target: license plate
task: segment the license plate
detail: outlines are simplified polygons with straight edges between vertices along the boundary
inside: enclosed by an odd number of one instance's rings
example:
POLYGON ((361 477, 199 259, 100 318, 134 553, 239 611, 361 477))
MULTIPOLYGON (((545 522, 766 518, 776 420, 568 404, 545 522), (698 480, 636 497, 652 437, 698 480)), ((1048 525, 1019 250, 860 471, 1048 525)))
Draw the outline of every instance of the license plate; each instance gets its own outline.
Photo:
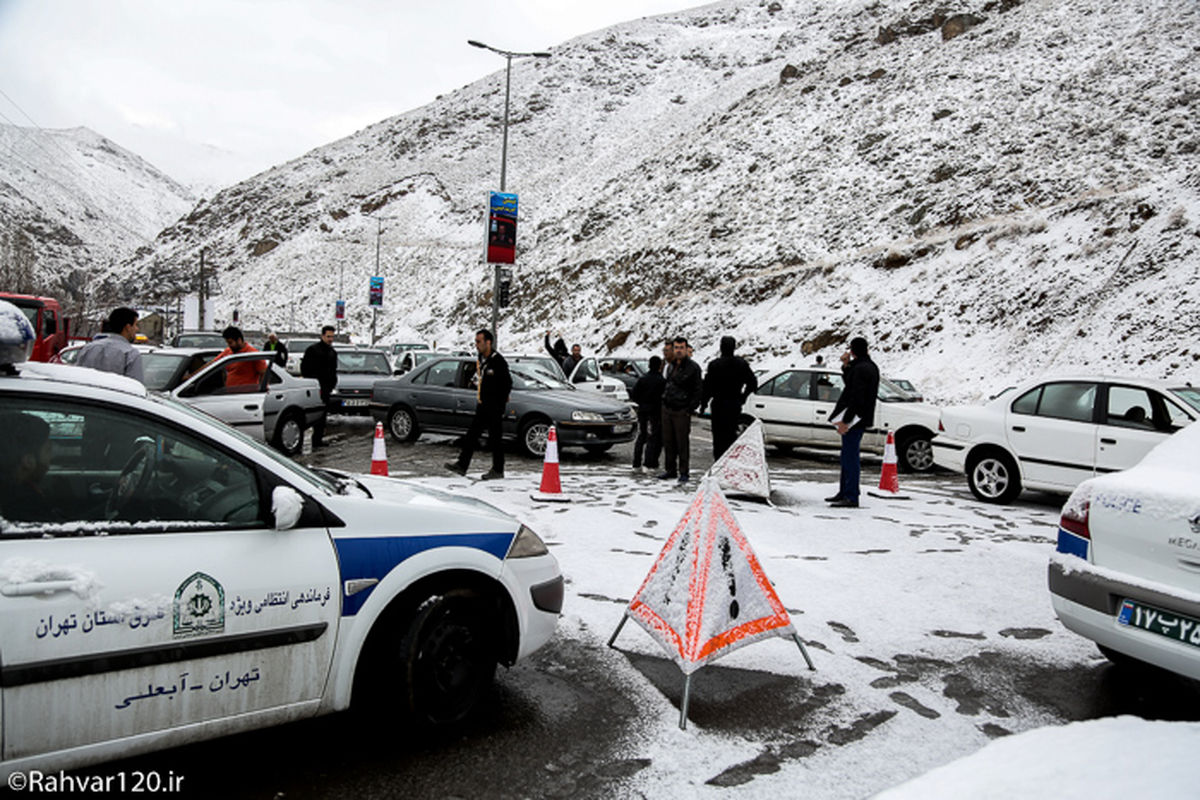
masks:
POLYGON ((1116 617, 1119 624, 1141 629, 1200 648, 1200 620, 1142 604, 1125 598, 1116 617))
POLYGON ((361 399, 349 399, 343 400, 343 407, 359 407, 366 406, 370 403, 368 399, 363 398, 361 399))

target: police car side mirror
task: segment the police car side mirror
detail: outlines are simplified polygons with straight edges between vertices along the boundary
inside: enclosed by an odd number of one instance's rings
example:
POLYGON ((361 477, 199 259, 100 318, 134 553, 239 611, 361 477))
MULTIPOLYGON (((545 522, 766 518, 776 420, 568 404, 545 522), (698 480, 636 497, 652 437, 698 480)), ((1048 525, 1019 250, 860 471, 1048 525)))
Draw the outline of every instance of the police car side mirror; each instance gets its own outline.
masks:
POLYGON ((276 486, 272 493, 272 510, 275 530, 283 531, 293 529, 300 519, 304 506, 303 497, 294 489, 288 486, 276 486))

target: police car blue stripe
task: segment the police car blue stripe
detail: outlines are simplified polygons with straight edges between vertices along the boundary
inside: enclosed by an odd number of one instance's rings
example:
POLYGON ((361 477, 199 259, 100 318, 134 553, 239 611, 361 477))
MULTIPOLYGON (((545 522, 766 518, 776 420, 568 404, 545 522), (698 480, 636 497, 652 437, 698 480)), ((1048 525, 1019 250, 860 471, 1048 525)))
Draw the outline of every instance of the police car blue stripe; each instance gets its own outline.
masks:
MULTIPOLYGON (((500 533, 449 534, 443 535, 354 538, 339 538, 334 540, 338 555, 343 586, 347 580, 371 578, 381 580, 396 566, 412 556, 438 547, 463 547, 479 549, 501 559, 505 558, 515 533, 500 533)), ((343 599, 343 616, 356 615, 373 590, 367 589, 343 599)))
POLYGON ((1086 560, 1088 557, 1089 540, 1068 531, 1060 527, 1058 531, 1057 550, 1058 552, 1077 556, 1086 560))

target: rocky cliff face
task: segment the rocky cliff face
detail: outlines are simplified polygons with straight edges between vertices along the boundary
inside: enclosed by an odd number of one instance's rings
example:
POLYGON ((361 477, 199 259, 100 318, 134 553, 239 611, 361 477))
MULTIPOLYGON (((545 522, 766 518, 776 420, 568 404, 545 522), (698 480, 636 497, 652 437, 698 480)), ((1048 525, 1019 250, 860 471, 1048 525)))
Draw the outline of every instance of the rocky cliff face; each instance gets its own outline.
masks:
MULTIPOLYGON (((831 3, 737 0, 629 23, 563 43, 548 60, 514 62, 507 190, 521 195, 514 307, 502 313, 501 340, 511 350, 537 347, 543 329, 554 327, 589 349, 647 350, 668 334, 688 334, 707 358, 722 333, 733 333, 763 366, 792 362, 861 333, 874 342, 887 373, 918 379, 935 397, 968 399, 1013 380, 1054 368, 1200 377, 1200 296, 1200 6, 1151 0, 969 0, 956 6, 888 0, 831 3)), ((347 298, 351 332, 368 334, 367 277, 381 273, 388 283, 380 335, 460 342, 489 319, 491 269, 481 262, 485 191, 498 188, 503 72, 243 182, 201 204, 113 274, 112 289, 182 291, 190 287, 202 247, 219 275, 218 313, 267 327, 328 321, 339 293, 347 298)))
POLYGON ((113 267, 129 258, 138 247, 148 247, 157 233, 192 206, 196 199, 184 188, 130 152, 86 128, 47 130, 0 125, 0 240, 0 286, 9 291, 47 293, 65 299, 69 313, 81 311, 92 287, 105 283, 129 290, 136 289, 113 277, 113 267))

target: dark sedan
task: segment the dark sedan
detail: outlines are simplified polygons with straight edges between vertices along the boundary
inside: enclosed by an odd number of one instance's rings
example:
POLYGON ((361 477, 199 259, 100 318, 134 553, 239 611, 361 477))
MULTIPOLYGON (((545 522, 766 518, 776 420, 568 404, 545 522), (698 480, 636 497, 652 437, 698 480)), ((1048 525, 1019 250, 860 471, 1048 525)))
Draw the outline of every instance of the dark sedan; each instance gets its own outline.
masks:
POLYGON ((373 384, 378 381, 386 379, 391 376, 391 367, 386 355, 375 349, 349 349, 337 348, 337 385, 330 397, 330 411, 335 413, 352 414, 369 414, 373 384))
MULTIPOLYGON (((515 440, 527 455, 542 457, 550 424, 556 426, 559 447, 582 447, 591 452, 604 452, 615 444, 631 441, 636 430, 636 413, 629 404, 581 391, 528 365, 512 364, 513 390, 504 416, 503 431, 505 439, 515 440)), ((377 421, 383 422, 393 437, 401 441, 412 441, 425 432, 460 434, 466 431, 472 421, 477 401, 474 381, 477 362, 473 358, 443 357, 421 365, 398 379, 375 382, 370 410, 377 421)))

